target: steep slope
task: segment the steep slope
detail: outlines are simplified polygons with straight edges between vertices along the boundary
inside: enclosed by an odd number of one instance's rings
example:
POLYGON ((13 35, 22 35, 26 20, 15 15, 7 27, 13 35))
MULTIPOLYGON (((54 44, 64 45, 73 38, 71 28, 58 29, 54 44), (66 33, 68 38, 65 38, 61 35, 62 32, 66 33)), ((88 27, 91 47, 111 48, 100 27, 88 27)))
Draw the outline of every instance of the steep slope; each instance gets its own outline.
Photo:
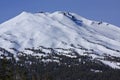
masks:
POLYGON ((103 22, 99 22, 86 19, 74 13, 65 12, 57 11, 58 12, 50 13, 34 13, 34 14, 26 12, 23 12, 19 15, 12 19, 7 21, 0 25, 0 47, 12 53, 16 56, 18 55, 18 52, 24 52, 25 54, 29 54, 41 56, 42 55, 46 56, 47 54, 46 55, 42 54, 33 54, 33 49, 36 50, 40 49, 45 53, 54 53, 51 51, 53 51, 60 55, 63 55, 71 57, 75 57, 78 55, 86 55, 93 58, 91 59, 94 60, 98 60, 105 64, 106 64, 113 68, 117 68, 120 69, 120 65, 119 60, 115 60, 120 57, 120 28, 110 24, 103 22), (77 55, 75 53, 76 51, 77 55))

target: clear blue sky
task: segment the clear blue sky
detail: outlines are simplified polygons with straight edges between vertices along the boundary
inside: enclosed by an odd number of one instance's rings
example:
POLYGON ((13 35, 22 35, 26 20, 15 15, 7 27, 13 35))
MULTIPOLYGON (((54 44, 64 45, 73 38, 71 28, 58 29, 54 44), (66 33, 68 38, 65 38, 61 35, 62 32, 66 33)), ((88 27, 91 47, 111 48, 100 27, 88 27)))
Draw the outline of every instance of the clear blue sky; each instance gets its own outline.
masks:
POLYGON ((23 11, 33 12, 37 12, 42 11, 46 12, 63 11, 68 11, 76 13, 80 15, 89 19, 95 20, 108 22, 115 25, 120 26, 120 0, 0 0, 0 23, 1 23, 19 14, 23 11))

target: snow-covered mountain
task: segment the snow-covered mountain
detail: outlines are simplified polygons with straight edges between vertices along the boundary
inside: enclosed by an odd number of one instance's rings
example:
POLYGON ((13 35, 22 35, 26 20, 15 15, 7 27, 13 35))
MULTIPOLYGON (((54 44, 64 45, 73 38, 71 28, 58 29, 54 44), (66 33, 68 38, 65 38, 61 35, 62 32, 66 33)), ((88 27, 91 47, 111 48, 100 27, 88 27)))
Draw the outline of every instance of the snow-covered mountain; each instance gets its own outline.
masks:
MULTIPOLYGON (((118 27, 105 22, 101 22, 89 20, 78 15, 74 13, 57 11, 58 12, 50 13, 45 12, 33 13, 23 12, 19 15, 1 24, 0 25, 0 55, 4 54, 2 49, 4 49, 14 54, 15 57, 17 57, 18 53, 22 52, 26 54, 32 54, 32 55, 41 57, 42 56, 46 56, 50 53, 55 53, 60 55, 64 55, 73 58, 78 56, 76 55, 82 55, 91 57, 91 60, 96 60, 101 62, 113 68, 115 68, 120 69, 120 28, 118 27), (41 51, 47 54, 36 54, 38 53, 32 50, 43 50, 41 51)), ((54 61, 59 62, 58 60, 54 60, 54 61)))

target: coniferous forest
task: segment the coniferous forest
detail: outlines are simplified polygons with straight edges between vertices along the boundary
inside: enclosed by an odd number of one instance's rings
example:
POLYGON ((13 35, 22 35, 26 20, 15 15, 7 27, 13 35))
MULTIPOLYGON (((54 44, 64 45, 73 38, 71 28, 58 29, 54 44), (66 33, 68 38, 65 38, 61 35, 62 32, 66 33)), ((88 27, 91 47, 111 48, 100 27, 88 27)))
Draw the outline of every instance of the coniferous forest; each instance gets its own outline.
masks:
MULTIPOLYGON (((77 57, 73 58, 63 55, 59 55, 52 51, 54 53, 47 54, 50 55, 46 57, 42 56, 41 57, 37 56, 34 56, 29 54, 25 54, 22 52, 18 52, 17 58, 11 53, 8 51, 2 48, 1 47, 0 52, 4 54, 1 54, 0 63, 0 80, 120 80, 120 70, 118 69, 114 69, 106 65, 105 65, 99 61, 95 60, 92 60, 91 57, 87 56, 78 55, 76 52, 77 57), (58 60, 55 60, 56 59, 58 60)), ((31 50, 35 53, 42 54, 46 54, 40 50, 28 49, 31 50)), ((113 60, 115 61, 115 60, 119 61, 120 59, 118 58, 117 58, 113 60)), ((110 60, 109 56, 108 58, 105 58, 110 60)))

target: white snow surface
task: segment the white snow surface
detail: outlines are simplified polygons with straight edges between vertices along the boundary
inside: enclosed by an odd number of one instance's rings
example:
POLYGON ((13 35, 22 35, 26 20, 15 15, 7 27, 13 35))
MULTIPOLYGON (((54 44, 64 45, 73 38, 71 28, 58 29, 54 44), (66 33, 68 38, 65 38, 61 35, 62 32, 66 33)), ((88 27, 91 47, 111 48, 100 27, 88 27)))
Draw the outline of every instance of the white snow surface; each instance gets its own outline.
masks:
MULTIPOLYGON (((77 48, 79 45, 89 50, 91 49, 93 50, 100 55, 102 55, 105 53, 109 55, 114 56, 120 57, 120 28, 118 27, 105 22, 101 22, 89 20, 78 15, 74 13, 58 11, 57 11, 53 13, 47 13, 49 12, 43 13, 35 13, 23 12, 17 16, 1 24, 0 25, 0 47, 7 49, 9 51, 13 51, 9 48, 15 48, 21 51, 25 49, 26 48, 30 48, 34 47, 36 48, 40 46, 42 46, 54 48, 63 48, 67 49, 71 48, 70 44, 74 44, 77 48)), ((76 48, 76 51, 79 51, 80 55, 81 54, 86 51, 82 50, 77 50, 76 48)), ((94 57, 96 57, 95 54, 94 57)))

